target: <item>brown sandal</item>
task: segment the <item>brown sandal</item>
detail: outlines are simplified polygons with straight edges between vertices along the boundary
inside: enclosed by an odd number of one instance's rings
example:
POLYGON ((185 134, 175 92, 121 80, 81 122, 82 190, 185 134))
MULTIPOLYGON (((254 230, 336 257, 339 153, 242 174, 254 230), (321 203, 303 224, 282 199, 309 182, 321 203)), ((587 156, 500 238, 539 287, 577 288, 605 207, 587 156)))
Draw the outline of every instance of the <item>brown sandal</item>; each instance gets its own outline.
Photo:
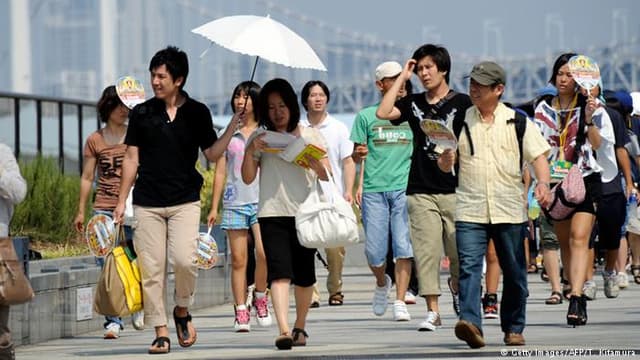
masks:
POLYGON ((555 305, 562 304, 563 300, 562 298, 563 296, 560 292, 556 291, 552 291, 551 296, 545 300, 545 304, 550 305, 555 305))
POLYGON ((331 306, 339 306, 343 305, 343 301, 344 297, 342 293, 338 292, 339 293, 334 294, 329 297, 328 304, 331 306))

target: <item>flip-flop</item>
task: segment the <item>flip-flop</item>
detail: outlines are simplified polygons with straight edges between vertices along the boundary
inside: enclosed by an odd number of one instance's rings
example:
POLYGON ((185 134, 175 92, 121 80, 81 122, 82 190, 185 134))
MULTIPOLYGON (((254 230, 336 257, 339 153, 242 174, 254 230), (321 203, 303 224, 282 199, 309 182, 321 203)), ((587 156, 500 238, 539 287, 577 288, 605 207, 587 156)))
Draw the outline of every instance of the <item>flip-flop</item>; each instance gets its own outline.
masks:
POLYGON ((197 333, 192 323, 192 318, 189 313, 184 317, 177 317, 176 313, 177 306, 173 311, 173 315, 179 344, 182 347, 190 347, 196 342, 197 338, 197 333), (189 328, 189 323, 193 329, 193 334, 190 333, 189 328), (185 342, 189 340, 191 342, 185 342))
POLYGON ((155 338, 151 345, 152 346, 148 351, 149 354, 166 354, 170 352, 171 345, 170 344, 170 339, 166 337, 163 336, 155 338), (165 349, 165 342, 167 346, 165 349), (153 346, 157 345, 157 347, 153 346))

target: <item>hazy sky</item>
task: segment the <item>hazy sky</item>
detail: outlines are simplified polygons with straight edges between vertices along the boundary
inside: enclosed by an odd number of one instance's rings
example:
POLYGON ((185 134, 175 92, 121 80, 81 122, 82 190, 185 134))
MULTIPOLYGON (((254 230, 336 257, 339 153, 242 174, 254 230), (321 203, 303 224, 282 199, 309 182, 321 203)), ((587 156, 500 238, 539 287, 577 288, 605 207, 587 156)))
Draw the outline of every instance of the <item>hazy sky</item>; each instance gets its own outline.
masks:
MULTIPOLYGON (((288 7, 291 11, 309 16, 316 16, 328 23, 364 33, 369 33, 381 39, 417 45, 426 42, 438 42, 448 47, 452 52, 485 55, 485 42, 487 42, 489 55, 498 55, 500 39, 503 55, 543 55, 548 47, 555 52, 559 50, 584 50, 593 45, 600 46, 610 44, 614 36, 613 23, 615 18, 617 40, 621 42, 624 38, 637 37, 640 33, 640 23, 637 18, 640 13, 640 0, 584 0, 528 1, 518 0, 434 1, 424 0, 366 1, 332 0, 314 1, 280 0, 273 2, 280 6, 288 7)), ((283 14, 274 11, 273 16, 282 19, 283 14)))

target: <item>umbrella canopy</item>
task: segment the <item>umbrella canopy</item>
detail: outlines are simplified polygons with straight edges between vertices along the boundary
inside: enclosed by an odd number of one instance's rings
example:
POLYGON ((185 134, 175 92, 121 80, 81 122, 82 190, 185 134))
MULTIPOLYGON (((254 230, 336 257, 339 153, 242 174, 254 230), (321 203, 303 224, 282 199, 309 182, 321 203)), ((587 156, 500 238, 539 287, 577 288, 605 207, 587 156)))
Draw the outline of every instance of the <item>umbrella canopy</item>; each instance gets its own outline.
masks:
POLYGON ((311 69, 326 71, 327 69, 309 44, 301 37, 284 25, 268 17, 264 17, 248 15, 241 15, 221 18, 210 22, 191 30, 194 34, 198 34, 232 51, 269 60, 275 63, 294 68, 311 69))

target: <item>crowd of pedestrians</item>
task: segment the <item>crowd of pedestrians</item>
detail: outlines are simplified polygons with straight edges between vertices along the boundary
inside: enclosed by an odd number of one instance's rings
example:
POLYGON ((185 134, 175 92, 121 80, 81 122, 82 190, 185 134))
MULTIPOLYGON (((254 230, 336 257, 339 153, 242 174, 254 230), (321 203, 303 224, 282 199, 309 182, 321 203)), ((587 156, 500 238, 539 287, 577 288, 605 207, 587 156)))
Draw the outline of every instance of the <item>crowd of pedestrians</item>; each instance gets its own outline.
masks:
MULTIPOLYGON (((179 346, 188 347, 197 342, 197 330, 189 311, 195 292, 196 269, 192 259, 198 236, 202 179, 194 167, 200 152, 216 166, 208 225, 219 223, 226 232, 231 251, 231 284, 233 296, 233 331, 249 333, 252 310, 259 326, 269 327, 273 310, 277 327, 275 346, 282 350, 306 345, 311 333, 307 320, 312 304, 320 304, 321 288, 316 284, 315 263, 316 250, 303 247, 297 239, 295 216, 315 181, 333 181, 340 194, 361 212, 365 238, 365 255, 372 274, 372 314, 385 316, 391 296, 393 321, 411 321, 408 304, 416 302, 409 290, 413 270, 418 282, 417 294, 426 300, 418 331, 437 331, 441 326, 441 261, 445 256, 449 265, 447 288, 453 297, 454 335, 473 349, 485 346, 483 319, 499 319, 505 346, 524 346, 528 289, 527 274, 539 270, 534 258, 539 249, 543 259, 541 277, 549 282, 551 294, 544 303, 551 306, 568 302, 565 323, 574 327, 588 323, 587 301, 596 299, 595 265, 602 259, 602 288, 606 298, 614 298, 628 285, 627 268, 636 284, 640 284, 640 221, 637 215, 636 185, 639 165, 640 94, 605 90, 603 83, 586 90, 578 84, 568 66, 575 53, 561 54, 555 61, 548 85, 526 104, 507 104, 503 99, 508 84, 505 69, 495 62, 483 61, 468 69, 469 94, 458 93, 449 87, 452 60, 445 46, 424 44, 403 64, 389 60, 371 70, 382 100, 359 111, 350 130, 327 111, 331 95, 328 84, 311 79, 299 90, 300 99, 287 79, 275 78, 261 86, 254 82, 240 82, 232 92, 230 102, 234 115, 220 137, 215 133, 209 109, 183 91, 189 68, 186 54, 173 46, 157 52, 149 66, 154 97, 129 111, 109 86, 97 106, 105 126, 87 139, 78 213, 73 225, 81 232, 86 217, 84 211, 97 170, 94 212, 106 212, 122 223, 126 200, 132 190, 135 227, 131 238, 141 269, 145 312, 133 316, 134 328, 153 327, 156 333, 148 353, 168 353, 171 349, 165 299, 168 262, 173 266, 175 285, 173 317, 179 346), (286 161, 269 148, 261 129, 299 138, 327 151, 320 159, 306 156, 306 166, 286 161), (572 165, 578 168, 586 195, 564 218, 552 218, 549 210, 556 202, 556 188, 572 165), (425 118, 444 125, 455 137, 458 148, 444 148, 428 137, 420 124, 425 118), (425 91, 406 95, 405 88, 415 74, 425 91), (289 321, 289 298, 292 284, 296 316, 292 326, 289 321), (247 275, 247 262, 255 257, 255 273, 247 275), (387 267, 393 266, 393 279, 388 274, 387 267), (358 168, 363 176, 356 181, 358 168)), ((327 303, 333 307, 349 302, 348 289, 341 279, 346 248, 324 249, 328 262, 327 303)), ((123 326, 121 318, 106 318, 105 338, 117 338, 123 326)), ((6 326, 0 323, 0 338, 8 337, 6 326)))

